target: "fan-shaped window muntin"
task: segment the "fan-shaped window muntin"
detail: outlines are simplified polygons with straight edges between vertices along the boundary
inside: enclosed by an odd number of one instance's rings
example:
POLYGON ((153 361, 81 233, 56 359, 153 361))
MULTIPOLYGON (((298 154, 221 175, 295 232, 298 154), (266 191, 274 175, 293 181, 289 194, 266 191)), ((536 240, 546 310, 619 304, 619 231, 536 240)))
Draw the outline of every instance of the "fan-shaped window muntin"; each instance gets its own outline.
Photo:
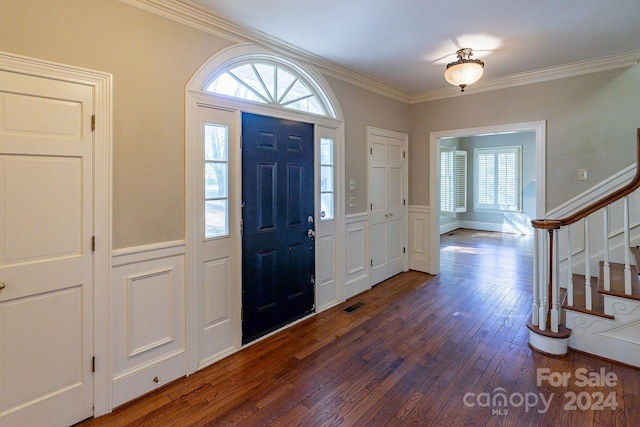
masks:
POLYGON ((294 110, 326 116, 329 116, 328 109, 317 92, 306 78, 293 70, 281 64, 266 60, 249 60, 233 64, 226 69, 220 72, 216 76, 206 88, 208 92, 224 95, 249 101, 278 106, 294 110))

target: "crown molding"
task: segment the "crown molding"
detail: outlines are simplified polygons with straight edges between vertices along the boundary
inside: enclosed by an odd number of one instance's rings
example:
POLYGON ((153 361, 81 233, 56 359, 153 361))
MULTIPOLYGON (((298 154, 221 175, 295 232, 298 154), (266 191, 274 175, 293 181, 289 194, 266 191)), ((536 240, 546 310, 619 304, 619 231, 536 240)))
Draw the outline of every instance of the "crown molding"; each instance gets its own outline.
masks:
MULTIPOLYGON (((321 73, 398 101, 415 104, 464 95, 457 88, 452 86, 415 94, 411 94, 367 75, 345 68, 317 55, 262 32, 237 25, 188 0, 117 0, 123 3, 219 37, 234 43, 243 43, 250 42, 295 60, 302 61, 313 66, 321 73)), ((492 79, 482 80, 467 88, 466 96, 477 93, 588 74, 633 66, 640 60, 640 50, 628 53, 568 64, 492 79)))
MULTIPOLYGON (((498 78, 480 81, 467 88, 465 95, 524 85, 560 79, 633 66, 639 63, 640 51, 635 51, 627 53, 567 64, 498 78)), ((463 95, 457 87, 450 87, 428 91, 410 96, 409 104, 420 103, 463 95)))
POLYGON ((370 76, 347 69, 305 50, 262 32, 237 25, 187 0, 117 0, 123 3, 219 37, 234 43, 243 43, 250 42, 286 56, 291 59, 302 61, 314 66, 321 73, 341 80, 390 98, 406 103, 410 101, 411 95, 397 88, 382 82, 370 76))

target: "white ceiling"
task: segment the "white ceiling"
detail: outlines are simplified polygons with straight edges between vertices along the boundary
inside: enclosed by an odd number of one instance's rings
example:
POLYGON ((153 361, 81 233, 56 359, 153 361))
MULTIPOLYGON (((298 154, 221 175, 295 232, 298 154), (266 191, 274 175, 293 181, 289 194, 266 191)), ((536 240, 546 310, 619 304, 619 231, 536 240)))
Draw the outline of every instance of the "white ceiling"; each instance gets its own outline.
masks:
POLYGON ((349 0, 190 0, 195 4, 233 23, 257 31, 335 63, 350 70, 366 75, 410 94, 416 94, 449 87, 442 75, 447 63, 455 60, 455 51, 463 46, 474 49, 473 57, 485 61, 484 79, 495 79, 583 61, 640 51, 640 0, 349 0))

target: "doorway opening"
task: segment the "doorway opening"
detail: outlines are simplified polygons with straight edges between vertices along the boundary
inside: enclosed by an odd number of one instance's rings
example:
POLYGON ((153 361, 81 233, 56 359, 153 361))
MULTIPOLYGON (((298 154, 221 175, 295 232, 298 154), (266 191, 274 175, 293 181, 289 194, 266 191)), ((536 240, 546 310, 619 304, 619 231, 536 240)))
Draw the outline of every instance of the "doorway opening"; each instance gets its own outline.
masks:
POLYGON ((544 121, 532 122, 434 132, 430 136, 430 202, 431 210, 430 229, 431 242, 430 272, 437 275, 440 270, 440 234, 459 228, 482 228, 494 231, 528 234, 528 220, 543 217, 545 210, 545 167, 546 125, 544 121), (466 178, 459 183, 466 186, 466 207, 456 209, 454 190, 450 197, 446 193, 451 187, 455 188, 456 173, 448 174, 448 157, 442 153, 452 152, 452 145, 454 154, 463 150, 467 156, 466 178), (513 197, 499 198, 498 189, 507 194, 511 187, 500 180, 497 171, 503 167, 504 175, 515 174, 512 186, 517 189, 518 194, 513 197), (448 175, 452 179, 449 186, 446 182, 448 175), (526 163, 526 175, 523 168, 526 163), (536 159, 531 161, 532 154, 536 159), (448 208, 449 202, 453 209, 448 208), (444 209, 445 215, 440 215, 444 209))

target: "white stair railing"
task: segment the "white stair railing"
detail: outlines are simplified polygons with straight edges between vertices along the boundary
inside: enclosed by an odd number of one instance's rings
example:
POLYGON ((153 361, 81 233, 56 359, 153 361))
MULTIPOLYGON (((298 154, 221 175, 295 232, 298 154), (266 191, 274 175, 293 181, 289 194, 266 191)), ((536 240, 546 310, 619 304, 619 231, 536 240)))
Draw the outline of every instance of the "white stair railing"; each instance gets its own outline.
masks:
POLYGON ((611 211, 609 207, 618 200, 623 199, 623 240, 621 246, 624 257, 624 293, 631 296, 632 290, 630 253, 629 195, 640 187, 640 128, 637 132, 637 164, 635 177, 629 184, 572 215, 562 219, 541 219, 531 220, 535 231, 534 269, 532 325, 544 332, 548 329, 557 334, 561 325, 560 286, 559 281, 560 261, 559 246, 567 247, 567 302, 570 307, 574 305, 573 291, 576 285, 573 280, 573 272, 574 264, 571 229, 572 224, 583 221, 584 231, 582 262, 585 278, 584 282, 585 310, 593 310, 591 274, 591 264, 598 266, 601 260, 603 264, 603 286, 606 291, 611 291, 610 234, 609 226, 611 211), (590 222, 593 217, 594 222, 602 217, 603 226, 593 228, 605 231, 602 251, 592 251, 591 244, 592 236, 590 222), (561 235, 566 235, 567 241, 561 246, 559 240, 561 235), (568 233, 559 233, 566 228, 568 233), (602 211, 602 215, 593 215, 602 211))

